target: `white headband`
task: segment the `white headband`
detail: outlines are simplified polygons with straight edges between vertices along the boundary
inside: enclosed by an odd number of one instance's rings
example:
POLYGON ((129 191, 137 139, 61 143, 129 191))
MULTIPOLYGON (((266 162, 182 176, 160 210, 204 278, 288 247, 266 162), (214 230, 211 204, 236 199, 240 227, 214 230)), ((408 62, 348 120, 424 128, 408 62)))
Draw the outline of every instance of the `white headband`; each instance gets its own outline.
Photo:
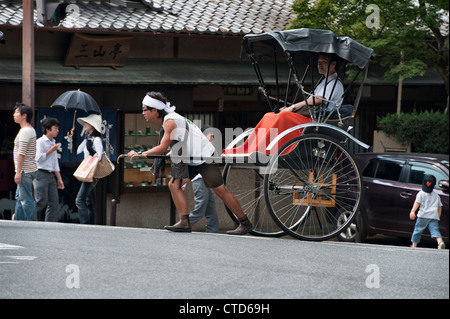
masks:
POLYGON ((165 103, 157 99, 153 98, 148 95, 146 95, 143 100, 142 103, 148 107, 166 111, 167 113, 171 113, 175 111, 175 106, 170 106, 170 104, 169 102, 165 103))

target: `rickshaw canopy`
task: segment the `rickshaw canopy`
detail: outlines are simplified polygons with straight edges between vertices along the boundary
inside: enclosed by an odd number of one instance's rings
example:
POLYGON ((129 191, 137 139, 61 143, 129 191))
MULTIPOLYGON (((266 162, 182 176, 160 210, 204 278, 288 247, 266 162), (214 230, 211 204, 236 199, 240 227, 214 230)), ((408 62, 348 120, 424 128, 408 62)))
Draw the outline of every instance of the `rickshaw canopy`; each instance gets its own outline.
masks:
POLYGON ((283 55, 287 52, 296 52, 333 53, 345 61, 356 64, 359 68, 363 69, 371 58, 373 50, 345 36, 337 36, 332 32, 328 30, 322 30, 302 28, 303 29, 297 29, 282 31, 273 31, 261 34, 251 34, 244 36, 241 49, 241 58, 245 59, 248 56, 254 54, 258 56, 268 56, 283 55))

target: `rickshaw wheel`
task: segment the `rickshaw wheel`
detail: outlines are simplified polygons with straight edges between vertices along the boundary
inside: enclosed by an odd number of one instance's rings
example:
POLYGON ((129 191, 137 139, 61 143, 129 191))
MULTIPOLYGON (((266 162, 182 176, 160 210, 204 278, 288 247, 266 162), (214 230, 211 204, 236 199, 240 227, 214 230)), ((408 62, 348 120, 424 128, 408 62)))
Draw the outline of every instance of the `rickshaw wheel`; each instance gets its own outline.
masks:
POLYGON ((361 173, 353 155, 336 139, 320 134, 310 133, 312 134, 304 134, 289 141, 280 148, 267 167, 264 180, 264 195, 267 207, 276 224, 287 234, 297 239, 315 241, 327 240, 337 236, 351 224, 355 218, 360 206, 363 190, 361 173), (336 212, 342 208, 349 212, 346 222, 336 223, 336 212))
MULTIPOLYGON (((264 176, 260 172, 260 167, 240 167, 236 165, 227 163, 224 168, 223 173, 224 182, 227 187, 235 196, 238 200, 245 213, 252 223, 254 227, 250 233, 257 236, 278 237, 283 236, 284 232, 275 224, 265 204, 263 188, 264 176)), ((238 224, 236 216, 225 206, 226 210, 233 221, 238 224)))

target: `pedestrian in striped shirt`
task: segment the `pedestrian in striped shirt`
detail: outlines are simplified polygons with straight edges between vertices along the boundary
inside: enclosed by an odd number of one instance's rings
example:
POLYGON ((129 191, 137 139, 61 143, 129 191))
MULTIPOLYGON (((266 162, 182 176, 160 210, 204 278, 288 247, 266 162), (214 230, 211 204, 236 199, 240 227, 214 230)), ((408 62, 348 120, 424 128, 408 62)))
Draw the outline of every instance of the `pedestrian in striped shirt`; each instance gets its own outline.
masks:
POLYGON ((16 194, 16 203, 14 216, 14 220, 23 220, 36 221, 37 217, 35 201, 33 195, 33 182, 37 169, 35 158, 36 152, 36 134, 35 130, 31 124, 31 120, 34 112, 30 106, 20 103, 16 103, 13 114, 14 122, 20 125, 20 129, 14 141, 14 149, 13 153, 15 168, 15 173, 14 180, 17 185, 16 194))

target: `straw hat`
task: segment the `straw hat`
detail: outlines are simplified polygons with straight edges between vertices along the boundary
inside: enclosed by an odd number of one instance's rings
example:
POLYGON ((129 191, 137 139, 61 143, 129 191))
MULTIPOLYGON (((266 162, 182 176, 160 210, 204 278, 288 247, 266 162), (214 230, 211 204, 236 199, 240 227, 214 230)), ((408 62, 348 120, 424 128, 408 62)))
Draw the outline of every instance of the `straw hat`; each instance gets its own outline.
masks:
POLYGON ((90 114, 89 116, 80 118, 77 119, 78 123, 82 125, 83 127, 85 123, 86 123, 90 124, 92 127, 100 133, 102 133, 102 119, 100 115, 94 114, 90 114))

